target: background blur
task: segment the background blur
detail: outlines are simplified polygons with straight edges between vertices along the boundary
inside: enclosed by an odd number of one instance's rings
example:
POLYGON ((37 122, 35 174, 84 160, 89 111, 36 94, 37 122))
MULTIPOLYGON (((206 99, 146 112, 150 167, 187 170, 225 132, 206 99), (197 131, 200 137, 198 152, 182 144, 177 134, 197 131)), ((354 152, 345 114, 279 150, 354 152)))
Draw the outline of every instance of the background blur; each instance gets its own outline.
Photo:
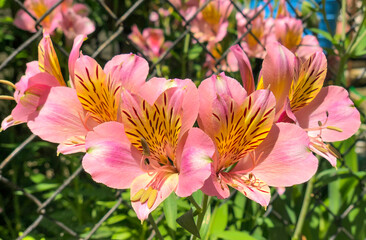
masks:
MULTIPOLYGON (((150 239, 155 236, 148 222, 140 223, 129 203, 129 191, 118 191, 96 183, 82 170, 80 162, 82 154, 56 156, 56 144, 45 142, 31 134, 26 125, 18 125, 0 133, 0 239, 81 239, 150 239)), ((310 196, 310 205, 306 212, 302 239, 366 239, 366 135, 365 131, 366 87, 366 68, 365 1, 347 1, 347 9, 341 9, 341 1, 318 1, 318 7, 312 0, 306 3, 312 9, 308 13, 302 2, 288 1, 288 9, 295 16, 303 20, 305 31, 318 36, 328 58, 328 73, 326 85, 339 83, 349 90, 352 99, 361 113, 362 126, 358 133, 346 141, 334 144, 342 156, 335 169, 327 161, 321 158, 318 171, 312 181, 314 187, 307 192, 310 196), (347 52, 347 42, 357 41, 360 37, 364 37, 356 51, 347 52), (337 6, 333 14, 325 10, 326 4, 337 6), (338 37, 342 30, 342 20, 345 24, 345 38, 338 37), (334 33, 323 27, 326 18, 334 33)), ((239 8, 260 6, 268 15, 268 4, 257 1, 232 1, 233 11, 229 18, 228 34, 221 43, 222 48, 218 57, 208 50, 205 43, 197 43, 190 29, 190 23, 180 15, 169 1, 117 0, 86 0, 77 2, 86 4, 90 9, 89 18, 96 24, 96 31, 88 36, 82 47, 83 54, 95 57, 101 66, 115 55, 122 53, 139 53, 140 49, 128 39, 132 25, 136 24, 141 32, 145 27, 163 28, 165 40, 173 43, 158 58, 150 59, 145 55, 150 64, 150 77, 159 76, 174 78, 190 78, 197 83, 206 78, 207 69, 203 64, 208 56, 217 64, 226 56, 231 45, 238 43, 235 15, 239 8)), ((289 188, 281 196, 272 188, 272 202, 266 210, 256 203, 247 199, 241 194, 233 193, 229 199, 211 202, 211 208, 203 227, 208 239, 289 239, 293 234, 306 192, 307 183, 289 188)), ((16 28, 13 24, 15 14, 22 6, 22 0, 0 0, 0 78, 16 83, 25 72, 26 63, 38 59, 37 47, 42 35, 41 27, 33 34, 16 28)), ((180 216, 190 208, 189 202, 172 195, 153 214, 163 235, 168 239, 181 239, 188 233, 175 222, 175 218, 180 216), (179 212, 175 215, 167 212, 174 212, 175 207, 179 212)), ((66 80, 67 73, 67 60, 71 47, 62 34, 56 31, 52 38, 66 80)), ((9 101, 0 101, 0 120, 9 115, 16 103, 9 101)), ((263 60, 251 59, 256 79, 263 60)), ((12 95, 13 90, 5 85, 0 85, 0 95, 12 95)), ((228 74, 240 81, 240 74, 236 72, 228 74)), ((255 19, 248 19, 248 34, 252 34, 249 25, 255 19)), ((198 192, 193 195, 199 202, 202 194, 198 192)), ((214 71, 221 68, 219 63, 214 71)))

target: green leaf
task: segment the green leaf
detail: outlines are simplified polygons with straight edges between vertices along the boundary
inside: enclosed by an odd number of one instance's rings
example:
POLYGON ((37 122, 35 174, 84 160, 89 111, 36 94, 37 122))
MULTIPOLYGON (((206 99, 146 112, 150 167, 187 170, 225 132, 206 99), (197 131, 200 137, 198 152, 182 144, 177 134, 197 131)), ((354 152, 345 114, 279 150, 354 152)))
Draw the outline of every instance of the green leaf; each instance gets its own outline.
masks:
POLYGON ((164 202, 163 208, 168 227, 173 230, 176 231, 176 227, 177 211, 177 198, 175 194, 173 192, 164 202))
POLYGON ((42 183, 26 188, 25 189, 26 191, 30 193, 41 192, 57 188, 59 185, 60 184, 52 183, 42 183))
POLYGON ((197 45, 194 45, 189 51, 188 55, 188 59, 190 60, 194 60, 194 59, 198 58, 202 51, 203 50, 201 46, 197 45))
POLYGON ((117 233, 112 235, 111 239, 121 240, 126 239, 132 238, 131 237, 131 233, 129 232, 125 232, 121 233, 117 233))
POLYGON ((321 35, 327 39, 328 40, 332 42, 333 42, 333 38, 331 34, 329 32, 316 28, 310 28, 309 30, 317 34, 321 35))
POLYGON ((5 4, 5 0, 0 0, 0 8, 3 8, 5 4))
POLYGON ((30 176, 30 179, 35 183, 40 183, 46 179, 45 175, 44 175, 40 173, 36 174, 34 174, 30 176))
POLYGON ((125 215, 115 215, 117 216, 113 216, 109 218, 108 219, 107 221, 108 225, 111 225, 116 223, 122 221, 128 217, 125 215))
POLYGON ((216 232, 215 232, 214 236, 221 239, 226 240, 239 240, 237 239, 244 240, 256 240, 256 238, 252 237, 248 232, 242 231, 244 232, 234 231, 218 231, 216 232))
POLYGON ((200 239, 201 239, 199 231, 194 221, 192 209, 190 209, 190 210, 181 216, 176 220, 179 225, 195 236, 200 239))
POLYGON ((216 232, 220 232, 224 230, 226 228, 228 220, 228 204, 226 203, 227 204, 223 204, 215 209, 213 214, 212 217, 208 233, 208 237, 211 235, 215 234, 216 232))
POLYGON ((239 229, 241 229, 243 214, 244 216, 244 211, 247 198, 242 194, 238 192, 237 191, 236 197, 235 195, 233 210, 236 221, 236 227, 239 229))

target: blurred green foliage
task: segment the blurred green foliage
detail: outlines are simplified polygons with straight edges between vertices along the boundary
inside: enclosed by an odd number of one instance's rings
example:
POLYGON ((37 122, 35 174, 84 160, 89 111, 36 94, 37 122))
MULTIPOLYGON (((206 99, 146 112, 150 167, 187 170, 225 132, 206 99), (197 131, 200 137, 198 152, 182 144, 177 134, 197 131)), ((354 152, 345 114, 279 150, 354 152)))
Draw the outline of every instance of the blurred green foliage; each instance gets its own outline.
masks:
MULTIPOLYGON (((75 231, 81 237, 85 237, 98 222, 117 202, 117 197, 122 195, 123 201, 107 220, 103 222, 98 230, 92 235, 92 239, 147 239, 153 230, 146 220, 142 225, 130 207, 128 191, 118 191, 94 182, 87 173, 82 172, 45 208, 47 216, 25 239, 78 239, 58 226, 54 219, 75 231)), ((315 177, 314 189, 302 234, 308 239, 330 239, 333 235, 337 239, 349 239, 348 232, 355 239, 366 239, 366 207, 365 185, 366 179, 366 159, 354 153, 355 143, 361 137, 357 135, 348 140, 334 145, 344 157, 338 164, 338 169, 332 168, 326 160, 320 160, 318 173, 315 177)), ((233 193, 229 199, 223 200, 211 199, 209 208, 203 221, 200 233, 202 239, 224 239, 228 240, 241 239, 290 239, 294 231, 302 205, 306 185, 299 185, 288 189, 280 197, 274 188, 271 194, 274 200, 267 211, 259 205, 238 193, 233 193)), ((1 175, 15 185, 23 188, 44 203, 66 179, 80 166, 81 154, 69 156, 56 156, 56 145, 36 138, 14 157, 2 171, 1 175)), ((0 239, 14 239, 39 217, 36 204, 19 191, 1 181, 0 188, 0 239)), ((157 65, 157 74, 162 76, 190 78, 198 83, 204 79, 207 70, 203 66, 206 53, 203 48, 189 39, 180 41, 167 58, 157 65)), ((147 1, 137 8, 123 23, 123 33, 95 58, 102 65, 116 54, 139 51, 126 40, 132 25, 137 24, 140 29, 154 26, 147 20, 151 11, 157 11, 161 5, 169 9, 169 5, 156 1, 147 1)), ((191 203, 186 199, 177 198, 173 193, 152 215, 155 219, 159 219, 158 225, 161 233, 166 239, 185 239, 188 233, 176 223, 176 219, 191 209, 191 203)), ((15 2, 0 0, 0 63, 33 34, 15 28, 12 24, 16 11, 20 8, 15 2)), ((96 24, 97 30, 89 36, 82 49, 84 54, 90 55, 110 36, 116 31, 115 21, 95 0, 84 1, 92 10, 90 16, 96 24)), ((0 78, 16 83, 24 73, 26 68, 26 63, 37 59, 37 49, 39 39, 18 54, 0 73, 0 78)), ((19 125, 0 133, 0 161, 4 159, 22 142, 31 134, 25 125, 19 125)), ((347 58, 360 56, 365 54, 365 23, 364 19, 359 33, 355 38, 340 44, 337 37, 315 29, 313 31, 326 37, 333 42, 340 53, 347 49, 347 58)), ((180 17, 176 14, 171 14, 168 18, 160 20, 159 26, 165 30, 166 39, 173 41, 184 31, 180 17)), ((122 16, 136 1, 107 0, 106 3, 117 17, 122 16)), ((4 119, 15 105, 14 102, 0 101, 0 119, 4 119)), ((55 46, 61 46, 68 52, 71 46, 66 46, 61 32, 52 37, 55 46)), ((67 57, 56 47, 62 69, 67 77, 67 57)), ((230 30, 222 46, 225 50, 236 38, 236 32, 230 30)), ((12 89, 1 85, 0 94, 12 95, 12 89)), ((257 75, 262 61, 252 61, 254 69, 257 75)), ((201 192, 196 192, 193 197, 200 204, 203 197, 201 192)), ((233 14, 230 29, 235 30, 233 14)), ((232 73, 232 77, 240 79, 239 73, 232 73)))

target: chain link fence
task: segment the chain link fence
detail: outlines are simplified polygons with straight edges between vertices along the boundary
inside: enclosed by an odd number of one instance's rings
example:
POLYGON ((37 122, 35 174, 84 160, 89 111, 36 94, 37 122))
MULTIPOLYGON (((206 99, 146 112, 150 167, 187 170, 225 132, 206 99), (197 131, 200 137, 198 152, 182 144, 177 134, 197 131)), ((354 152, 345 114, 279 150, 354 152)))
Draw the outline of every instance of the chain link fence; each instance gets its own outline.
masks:
MULTIPOLYGON (((83 172, 80 162, 81 156, 55 156, 55 147, 51 144, 45 143, 30 133, 25 126, 16 126, 1 133, 0 149, 3 159, 0 164, 0 188, 1 194, 0 207, 1 239, 37 239, 43 237, 47 239, 107 239, 142 238, 154 239, 155 233, 148 223, 142 224, 137 220, 124 219, 122 214, 129 216, 133 215, 129 201, 128 192, 110 189, 93 182, 89 176, 83 172), (117 224, 129 225, 127 229, 117 230, 117 224), (82 214, 88 212, 87 216, 82 214)), ((227 38, 231 41, 217 57, 204 43, 200 42, 192 31, 191 24, 199 12, 203 10, 211 1, 205 1, 187 20, 171 1, 128 1, 90 0, 85 2, 92 10, 90 18, 96 22, 96 30, 83 45, 83 53, 97 59, 99 63, 105 62, 115 55, 122 53, 133 52, 141 54, 150 64, 150 78, 154 76, 187 77, 197 81, 203 80, 206 76, 195 67, 203 63, 198 61, 205 56, 214 60, 213 74, 221 71, 221 63, 227 56, 230 46, 240 43, 245 37, 250 35, 264 48, 252 30, 251 22, 268 8, 269 2, 261 4, 257 13, 250 17, 242 13, 242 1, 230 1, 235 12, 240 12, 247 21, 246 31, 238 37, 235 30, 229 31, 227 38), (140 29, 152 24, 148 23, 149 14, 160 8, 169 9, 170 24, 180 22, 179 26, 166 37, 173 42, 157 59, 149 59, 128 37, 132 26, 135 22, 140 29), (198 57, 181 55, 181 49, 199 47, 198 57), (183 68, 175 73, 174 68, 183 68)), ((227 201, 232 201, 234 206, 242 211, 243 224, 237 226, 237 230, 245 229, 255 236, 274 239, 288 239, 294 231, 299 214, 306 214, 303 231, 304 239, 360 239, 365 237, 364 229, 366 216, 365 208, 366 158, 366 133, 361 131, 349 140, 334 145, 342 155, 338 169, 333 168, 324 160, 320 160, 318 174, 312 179, 313 189, 306 188, 306 184, 289 188, 282 196, 273 190, 271 203, 266 210, 248 201, 240 202, 235 192, 227 201), (308 202, 309 206, 306 212, 300 212, 307 191, 311 192, 308 202)), ((42 28, 40 24, 63 0, 59 1, 42 16, 38 19, 27 10, 21 1, 14 0, 0 10, 3 21, 12 16, 17 9, 24 9, 36 22, 36 33, 29 33, 17 29, 10 23, 4 23, 1 37, 0 78, 10 80, 15 83, 24 73, 26 61, 34 60, 38 43, 42 36, 42 28)), ((361 93, 365 86, 365 59, 360 58, 348 62, 348 88, 356 87, 361 93), (361 67, 357 74, 353 73, 355 65, 361 67)), ((364 13, 354 5, 347 8, 347 35, 355 34, 364 13)), ((61 63, 67 60, 69 49, 62 44, 62 38, 54 42, 61 63)), ((8 114, 13 105, 2 101, 0 106, 2 119, 8 114)), ((158 225, 166 225, 163 210, 158 210, 154 212, 158 225)), ((365 109, 361 97, 351 92, 354 101, 358 101, 363 121, 365 109)), ((335 66, 329 63, 330 83, 336 71, 335 66)), ((287 1, 288 7, 294 10, 297 6, 291 1, 287 1)), ((306 22, 309 16, 300 16, 296 10, 297 17, 306 22)), ((0 93, 9 93, 8 89, 1 86, 0 93)))

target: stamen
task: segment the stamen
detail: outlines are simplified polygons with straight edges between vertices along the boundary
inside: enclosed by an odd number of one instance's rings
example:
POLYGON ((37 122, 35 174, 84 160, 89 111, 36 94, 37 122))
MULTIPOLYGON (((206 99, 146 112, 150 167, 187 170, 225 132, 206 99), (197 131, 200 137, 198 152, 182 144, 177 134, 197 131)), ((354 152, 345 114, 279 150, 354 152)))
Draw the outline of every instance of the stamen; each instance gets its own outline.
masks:
POLYGON ((150 156, 150 149, 148 144, 146 140, 142 137, 140 139, 141 145, 143 149, 143 155, 146 156, 150 156))
POLYGON ((341 159, 342 157, 340 153, 339 153, 337 149, 335 149, 332 145, 328 144, 326 145, 330 153, 338 159, 341 159))
POLYGON ((149 187, 142 195, 140 199, 140 201, 142 204, 146 202, 149 198, 153 189, 151 188, 153 187, 149 187))
POLYGON ((312 145, 312 146, 319 151, 325 154, 329 152, 327 149, 315 144, 312 145))
POLYGON ((158 191, 155 189, 153 189, 150 194, 150 196, 147 202, 147 205, 149 209, 151 209, 155 202, 157 198, 158 191))
POLYGON ((134 196, 130 198, 131 202, 135 202, 140 200, 142 195, 144 195, 142 194, 146 192, 145 191, 144 189, 140 189, 134 196))
POLYGON ((15 98, 11 96, 4 95, 0 95, 0 100, 14 100, 15 102, 15 98))
POLYGON ((338 131, 339 132, 343 132, 343 130, 337 127, 333 126, 327 126, 326 128, 330 130, 338 131))
POLYGON ((0 83, 7 85, 15 89, 16 89, 16 86, 11 82, 7 80, 0 80, 0 83))

